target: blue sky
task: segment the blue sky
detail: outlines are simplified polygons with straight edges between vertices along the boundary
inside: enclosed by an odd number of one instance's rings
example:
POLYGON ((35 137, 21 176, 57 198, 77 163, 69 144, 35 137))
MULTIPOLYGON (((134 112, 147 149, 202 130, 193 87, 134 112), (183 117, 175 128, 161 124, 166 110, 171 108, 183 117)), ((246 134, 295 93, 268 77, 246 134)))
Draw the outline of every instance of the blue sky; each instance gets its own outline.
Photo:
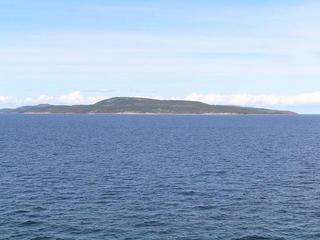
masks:
POLYGON ((59 104, 63 103, 72 104, 93 102, 103 98, 118 96, 140 96, 161 98, 199 100, 210 103, 255 106, 289 109, 305 113, 320 113, 320 2, 309 0, 239 0, 219 1, 209 0, 159 1, 125 0, 119 1, 107 0, 1 0, 0 8, 0 107, 5 107, 46 102, 59 104))

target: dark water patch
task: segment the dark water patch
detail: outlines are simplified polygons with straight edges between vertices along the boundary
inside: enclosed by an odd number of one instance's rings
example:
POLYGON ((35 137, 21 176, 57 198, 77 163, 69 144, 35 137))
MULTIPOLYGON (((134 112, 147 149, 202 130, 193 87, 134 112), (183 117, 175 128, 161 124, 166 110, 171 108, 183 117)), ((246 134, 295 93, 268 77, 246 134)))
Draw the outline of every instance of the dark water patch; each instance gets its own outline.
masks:
POLYGON ((17 209, 19 210, 15 210, 10 213, 11 214, 26 214, 30 212, 27 210, 21 209, 17 209))
POLYGON ((35 226, 40 225, 43 223, 39 221, 29 220, 28 220, 26 221, 21 223, 20 226, 22 227, 35 226))
POLYGON ((33 206, 32 211, 37 212, 42 212, 48 210, 46 208, 39 206, 38 207, 34 207, 33 206))
POLYGON ((219 170, 221 171, 216 171, 215 174, 219 175, 223 175, 227 174, 227 171, 223 170, 219 170))
POLYGON ((101 194, 101 198, 111 198, 116 196, 120 194, 121 193, 115 192, 108 192, 101 194))
POLYGON ((216 207, 218 206, 210 205, 202 205, 200 206, 196 206, 195 208, 199 210, 210 210, 218 208, 216 207))
POLYGON ((146 221, 144 222, 135 224, 134 227, 140 228, 143 227, 155 227, 164 226, 167 224, 162 222, 156 221, 146 221))
POLYGON ((207 194, 204 192, 197 191, 191 190, 185 190, 187 191, 183 191, 179 192, 180 195, 187 196, 204 196, 207 194))

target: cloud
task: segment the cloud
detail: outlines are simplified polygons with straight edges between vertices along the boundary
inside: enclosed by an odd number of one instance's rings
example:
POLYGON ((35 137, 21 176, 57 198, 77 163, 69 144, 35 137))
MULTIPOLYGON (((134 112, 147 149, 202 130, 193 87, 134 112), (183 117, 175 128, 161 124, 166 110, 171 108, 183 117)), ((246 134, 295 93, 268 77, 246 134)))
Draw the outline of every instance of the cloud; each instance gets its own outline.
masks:
POLYGON ((320 75, 318 51, 320 47, 320 34, 314 31, 317 36, 292 37, 284 36, 280 37, 268 36, 217 36, 161 34, 84 32, 66 34, 66 33, 27 34, 6 35, 0 46, 0 79, 15 79, 19 80, 32 79, 42 80, 46 79, 52 81, 59 79, 65 80, 70 79, 90 80, 95 79, 102 80, 136 78, 154 79, 161 76, 165 77, 175 75, 179 79, 184 79, 193 74, 198 78, 220 76, 231 76, 243 79, 248 76, 252 76, 258 79, 262 76, 272 76, 273 78, 290 79, 296 76, 306 78, 320 75))
POLYGON ((293 95, 285 95, 263 94, 258 95, 246 94, 214 94, 216 93, 208 94, 192 93, 185 98, 186 100, 199 101, 211 104, 239 105, 244 106, 298 106, 307 105, 320 104, 320 91, 316 91, 318 92, 304 93, 293 95))
POLYGON ((58 99, 59 102, 64 103, 79 104, 84 102, 88 99, 85 99, 85 97, 81 95, 81 93, 77 91, 70 93, 69 94, 60 96, 58 99))
MULTIPOLYGON (((218 94, 214 93, 208 94, 192 93, 181 99, 193 101, 201 101, 209 104, 226 105, 251 106, 262 107, 287 107, 306 106, 320 104, 320 91, 315 91, 317 92, 304 93, 293 95, 258 94, 218 94)), ((68 105, 85 104, 92 104, 107 98, 106 96, 87 96, 78 91, 75 91, 70 93, 58 96, 41 95, 37 97, 18 98, 13 96, 0 96, 0 107, 7 106, 14 107, 12 106, 32 105, 48 103, 51 104, 64 104, 68 105)), ((135 97, 141 97, 157 99, 167 99, 176 100, 182 98, 174 97, 167 98, 160 96, 145 96, 140 95, 135 97)))
POLYGON ((105 99, 107 98, 103 96, 90 96, 92 97, 88 97, 88 99, 90 103, 96 103, 105 99))
POLYGON ((54 101, 54 97, 45 95, 41 95, 41 96, 34 98, 29 97, 25 98, 22 100, 14 98, 16 103, 23 102, 25 104, 34 104, 45 103, 49 103, 54 101))
POLYGON ((14 103, 16 100, 14 97, 10 96, 0 96, 0 104, 7 104, 14 103))
POLYGON ((41 95, 37 97, 33 97, 19 98, 11 96, 0 96, 0 105, 7 106, 19 106, 26 105, 47 104, 64 104, 68 105, 85 104, 92 104, 107 98, 108 97, 102 96, 86 96, 82 95, 79 91, 75 91, 64 95, 56 96, 41 95))

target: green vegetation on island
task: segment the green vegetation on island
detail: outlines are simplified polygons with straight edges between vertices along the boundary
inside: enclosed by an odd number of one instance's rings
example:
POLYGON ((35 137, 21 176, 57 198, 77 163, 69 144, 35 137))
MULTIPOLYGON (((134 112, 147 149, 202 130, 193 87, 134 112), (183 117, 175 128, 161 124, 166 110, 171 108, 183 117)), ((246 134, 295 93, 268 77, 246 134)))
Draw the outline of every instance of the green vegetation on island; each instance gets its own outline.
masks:
POLYGON ((91 105, 74 105, 70 106, 66 105, 56 105, 42 104, 34 106, 26 106, 13 109, 6 109, 0 110, 0 113, 9 113, 50 114, 296 114, 296 113, 288 111, 275 110, 260 108, 243 107, 223 105, 211 105, 195 101, 173 100, 160 100, 144 98, 126 97, 116 97, 101 101, 91 105))

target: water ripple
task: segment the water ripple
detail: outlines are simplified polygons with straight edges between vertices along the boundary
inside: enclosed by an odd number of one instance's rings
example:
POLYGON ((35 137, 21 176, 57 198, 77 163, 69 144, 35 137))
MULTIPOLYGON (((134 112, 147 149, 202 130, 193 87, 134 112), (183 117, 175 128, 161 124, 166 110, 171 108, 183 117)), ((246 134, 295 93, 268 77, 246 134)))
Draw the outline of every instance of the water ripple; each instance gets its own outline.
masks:
POLYGON ((102 240, 134 240, 138 239, 155 240, 169 239, 202 240, 297 240, 305 239, 318 240, 320 235, 320 162, 320 116, 80 116, 58 116, 0 115, 0 239, 17 240, 23 239, 34 240, 102 240))

